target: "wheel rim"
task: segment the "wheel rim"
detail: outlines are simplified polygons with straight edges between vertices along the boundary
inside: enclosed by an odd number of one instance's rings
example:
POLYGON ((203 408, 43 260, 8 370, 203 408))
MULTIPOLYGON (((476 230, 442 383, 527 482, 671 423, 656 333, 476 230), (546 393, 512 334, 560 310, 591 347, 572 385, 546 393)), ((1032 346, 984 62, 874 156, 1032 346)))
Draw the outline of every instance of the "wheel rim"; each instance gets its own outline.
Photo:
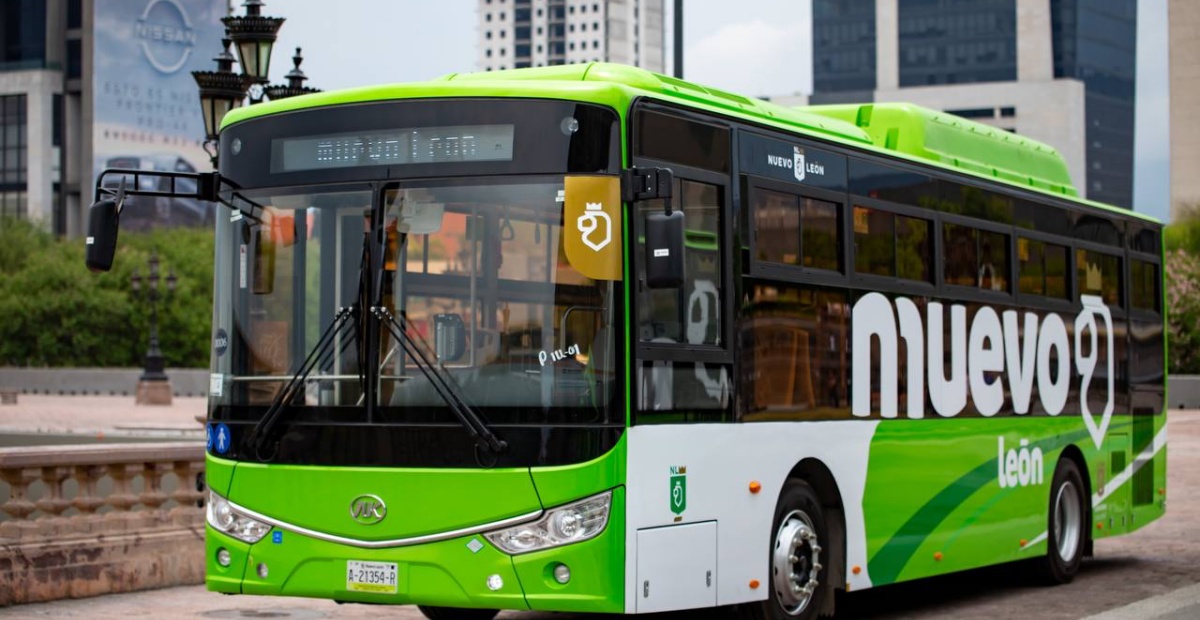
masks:
POLYGON ((774 540, 772 559, 773 585, 780 605, 785 613, 792 616, 798 615, 807 608, 819 586, 818 577, 823 566, 819 563, 820 544, 810 518, 803 511, 791 511, 782 521, 774 540))
POLYGON ((1079 492, 1075 484, 1071 481, 1067 481, 1060 487, 1056 496, 1054 508, 1054 522, 1058 556, 1065 562, 1070 562, 1074 560, 1078 551, 1080 535, 1082 528, 1082 511, 1080 507, 1079 492))

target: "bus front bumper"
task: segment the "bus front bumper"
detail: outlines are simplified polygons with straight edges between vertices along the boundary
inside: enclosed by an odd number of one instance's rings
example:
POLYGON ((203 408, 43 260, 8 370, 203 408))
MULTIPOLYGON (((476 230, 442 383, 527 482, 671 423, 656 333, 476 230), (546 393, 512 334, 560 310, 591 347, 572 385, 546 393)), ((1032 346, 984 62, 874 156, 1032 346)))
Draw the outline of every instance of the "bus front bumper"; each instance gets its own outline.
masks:
POLYGON ((307 597, 376 604, 415 604, 446 607, 622 613, 624 606, 623 594, 624 556, 624 507, 623 488, 615 488, 607 528, 596 537, 586 541, 513 556, 500 551, 480 533, 421 545, 376 549, 361 548, 322 540, 276 527, 257 543, 248 544, 206 525, 206 585, 209 590, 223 593, 307 597), (396 565, 396 583, 371 587, 380 591, 353 589, 347 577, 351 562, 376 562, 396 565), (564 585, 555 578, 555 569, 566 564, 571 577, 564 585), (218 560, 228 554, 228 566, 218 560))

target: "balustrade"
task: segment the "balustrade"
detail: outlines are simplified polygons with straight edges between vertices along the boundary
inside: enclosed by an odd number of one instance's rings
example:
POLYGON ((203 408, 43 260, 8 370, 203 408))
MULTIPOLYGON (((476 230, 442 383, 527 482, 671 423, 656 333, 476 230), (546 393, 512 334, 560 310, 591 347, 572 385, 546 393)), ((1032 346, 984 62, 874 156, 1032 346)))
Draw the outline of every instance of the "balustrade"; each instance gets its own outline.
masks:
POLYGON ((0 448, 0 540, 141 529, 158 525, 203 525, 203 493, 196 481, 203 470, 204 447, 196 443, 156 443, 0 448))

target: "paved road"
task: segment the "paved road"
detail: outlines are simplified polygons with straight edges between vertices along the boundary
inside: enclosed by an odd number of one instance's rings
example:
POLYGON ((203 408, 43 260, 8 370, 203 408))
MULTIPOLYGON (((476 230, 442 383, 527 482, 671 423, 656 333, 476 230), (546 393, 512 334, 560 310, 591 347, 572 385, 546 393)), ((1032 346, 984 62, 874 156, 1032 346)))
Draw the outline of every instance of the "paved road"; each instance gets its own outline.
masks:
MULTIPOLYGON (((1036 620, 1095 618, 1099 620, 1140 619, 1179 620, 1200 618, 1200 537, 1195 536, 1200 514, 1200 410, 1170 413, 1168 508, 1167 516, 1129 536, 1097 542, 1095 559, 1087 561, 1075 583, 1047 589, 1030 583, 1023 565, 997 567, 850 594, 839 599, 840 617, 886 620, 961 618, 1036 620)), ((388 609, 373 606, 351 605, 340 606, 328 601, 219 595, 206 592, 202 587, 188 587, 0 609, 0 618, 74 618, 99 619, 158 618, 325 618, 414 619, 423 617, 412 607, 388 609)), ((525 613, 502 613, 507 620, 590 619, 597 616, 525 613)), ((674 620, 720 617, 720 614, 687 612, 653 617, 674 620)), ((171 414, 182 425, 187 415, 181 410, 171 414)), ((9 421, 0 409, 0 428, 9 421)))

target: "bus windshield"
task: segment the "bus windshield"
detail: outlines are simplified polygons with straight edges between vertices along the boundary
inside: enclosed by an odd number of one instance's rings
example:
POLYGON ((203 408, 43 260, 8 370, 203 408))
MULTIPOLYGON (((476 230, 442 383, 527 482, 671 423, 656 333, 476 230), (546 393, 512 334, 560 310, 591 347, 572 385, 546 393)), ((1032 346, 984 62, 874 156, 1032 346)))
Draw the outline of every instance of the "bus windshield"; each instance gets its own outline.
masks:
POLYGON ((521 176, 439 182, 414 181, 371 186, 305 187, 243 192, 245 199, 261 206, 256 215, 227 210, 218 227, 214 356, 210 404, 216 417, 250 422, 262 415, 311 354, 318 358, 283 417, 302 424, 443 425, 461 430, 438 386, 404 345, 406 339, 422 351, 465 401, 504 438, 504 425, 623 424, 614 406, 613 330, 614 283, 586 278, 567 259, 562 234, 563 176, 521 176), (334 329, 332 346, 316 347, 341 308, 361 308, 343 329, 334 329), (394 316, 409 338, 398 340, 379 317, 394 316))

